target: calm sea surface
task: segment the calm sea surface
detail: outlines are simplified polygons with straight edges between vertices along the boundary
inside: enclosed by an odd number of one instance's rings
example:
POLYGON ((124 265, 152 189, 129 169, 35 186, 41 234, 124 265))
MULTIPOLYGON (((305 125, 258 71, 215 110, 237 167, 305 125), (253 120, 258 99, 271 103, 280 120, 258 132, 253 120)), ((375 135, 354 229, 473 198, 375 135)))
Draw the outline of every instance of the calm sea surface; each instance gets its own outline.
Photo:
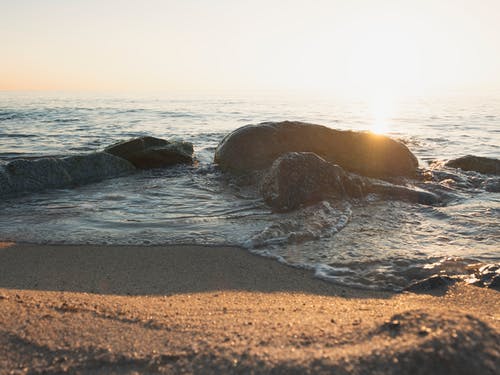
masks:
MULTIPOLYGON (((256 96, 251 99, 228 99, 200 97, 50 94, 0 93, 0 167, 13 159, 72 155, 98 151, 115 142, 144 135, 189 141, 195 145, 196 165, 153 170, 68 189, 57 189, 0 197, 0 240, 40 243, 89 244, 226 244, 243 246, 254 252, 288 263, 313 269, 318 276, 338 283, 384 289, 400 289, 412 281, 437 272, 463 273, 470 263, 495 263, 500 261, 500 194, 479 189, 457 189, 458 199, 444 207, 431 207, 370 197, 362 202, 325 202, 290 213, 273 214, 255 190, 235 184, 212 164, 214 149, 225 134, 243 125, 265 121, 300 120, 342 129, 369 130, 376 124, 385 126, 386 133, 405 142, 426 169, 431 161, 441 161, 469 154, 500 158, 500 99, 491 97, 479 98, 454 97, 443 99, 418 99, 393 104, 391 112, 362 101, 346 101, 319 99, 280 99, 256 96)), ((463 178, 476 178, 472 171, 463 178)))

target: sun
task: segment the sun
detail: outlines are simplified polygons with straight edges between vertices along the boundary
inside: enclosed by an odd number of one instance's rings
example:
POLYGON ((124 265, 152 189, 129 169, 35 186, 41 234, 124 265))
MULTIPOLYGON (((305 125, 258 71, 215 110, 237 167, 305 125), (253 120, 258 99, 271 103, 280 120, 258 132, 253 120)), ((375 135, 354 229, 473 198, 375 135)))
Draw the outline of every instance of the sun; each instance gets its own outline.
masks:
POLYGON ((374 133, 379 134, 385 134, 391 131, 392 124, 391 123, 394 113, 395 102, 390 95, 380 93, 370 101, 370 117, 369 130, 374 133))

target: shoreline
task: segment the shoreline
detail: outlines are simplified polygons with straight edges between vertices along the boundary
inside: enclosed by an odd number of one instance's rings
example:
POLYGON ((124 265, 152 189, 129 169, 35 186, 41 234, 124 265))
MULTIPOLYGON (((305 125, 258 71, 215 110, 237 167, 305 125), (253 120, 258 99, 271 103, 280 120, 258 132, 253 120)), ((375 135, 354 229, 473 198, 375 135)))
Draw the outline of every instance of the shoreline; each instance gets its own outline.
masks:
POLYGON ((0 369, 15 373, 77 373, 108 374, 193 372, 206 373, 269 373, 273 372, 362 374, 367 373, 493 373, 500 365, 500 296, 498 292, 459 283, 446 289, 436 289, 430 294, 396 293, 343 287, 315 278, 310 271, 293 268, 235 247, 177 246, 91 246, 0 244, 0 369))

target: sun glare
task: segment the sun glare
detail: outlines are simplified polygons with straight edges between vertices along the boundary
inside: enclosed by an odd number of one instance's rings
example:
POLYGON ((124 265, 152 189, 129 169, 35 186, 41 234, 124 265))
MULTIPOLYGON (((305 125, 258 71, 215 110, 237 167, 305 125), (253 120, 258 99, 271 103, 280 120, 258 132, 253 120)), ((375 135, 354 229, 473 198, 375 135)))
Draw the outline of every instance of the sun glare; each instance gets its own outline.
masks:
POLYGON ((391 117, 393 117, 393 108, 394 104, 390 97, 386 95, 387 96, 381 96, 376 99, 372 100, 371 105, 371 114, 370 131, 377 134, 383 134, 389 132, 391 127, 391 117))

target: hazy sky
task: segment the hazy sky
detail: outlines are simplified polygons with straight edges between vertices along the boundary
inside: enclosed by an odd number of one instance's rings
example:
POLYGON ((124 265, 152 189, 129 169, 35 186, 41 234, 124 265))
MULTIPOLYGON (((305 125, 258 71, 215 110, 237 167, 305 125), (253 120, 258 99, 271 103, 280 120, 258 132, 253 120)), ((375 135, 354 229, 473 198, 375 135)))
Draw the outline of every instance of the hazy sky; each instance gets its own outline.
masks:
POLYGON ((0 0, 0 89, 119 90, 283 90, 316 91, 331 93, 371 93, 385 90, 394 93, 424 93, 428 90, 458 88, 485 89, 500 88, 500 0, 310 0, 306 1, 170 0, 0 0))

